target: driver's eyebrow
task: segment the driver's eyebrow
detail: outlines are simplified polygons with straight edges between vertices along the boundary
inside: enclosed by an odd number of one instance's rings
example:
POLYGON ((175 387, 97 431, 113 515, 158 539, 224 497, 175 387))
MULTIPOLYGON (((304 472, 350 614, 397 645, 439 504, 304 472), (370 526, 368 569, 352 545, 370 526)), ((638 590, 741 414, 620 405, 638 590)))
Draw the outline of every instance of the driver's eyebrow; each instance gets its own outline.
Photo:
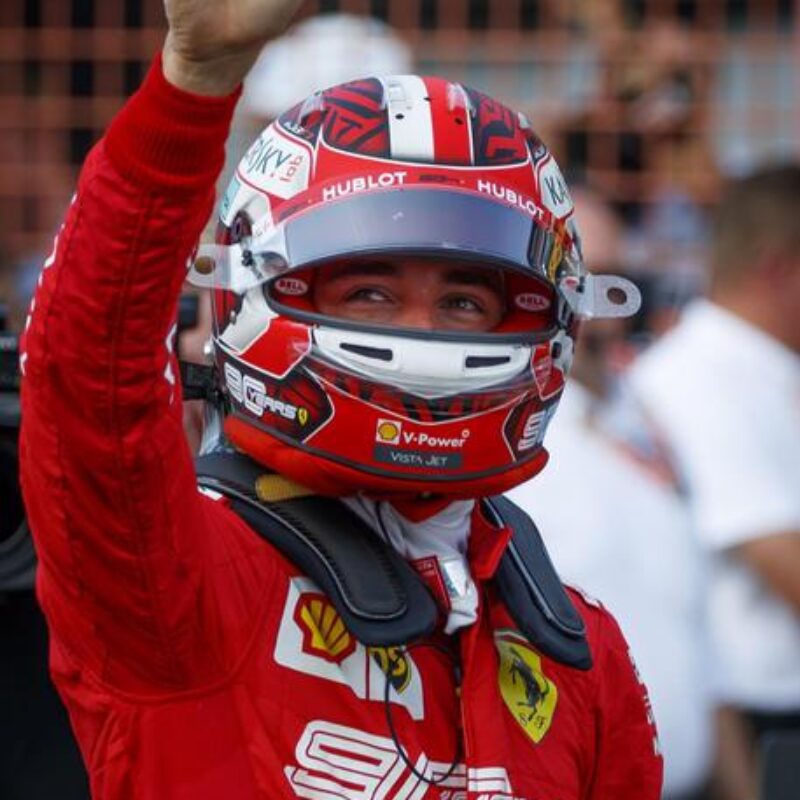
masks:
POLYGON ((335 266, 331 271, 328 281, 334 281, 344 278, 366 276, 390 276, 398 274, 398 266, 390 262, 370 261, 361 261, 335 266))
POLYGON ((502 274, 498 271, 487 269, 473 269, 455 268, 445 273, 444 279, 446 283, 451 283, 460 285, 475 286, 473 285, 483 286, 498 294, 502 293, 502 289, 503 283, 502 274))
MULTIPOLYGON (((502 273, 497 270, 489 269, 466 268, 460 266, 447 270, 443 276, 443 283, 461 286, 482 286, 497 294, 503 294, 503 280, 502 273)), ((333 267, 327 280, 333 282, 342 279, 354 277, 385 276, 397 276, 401 270, 401 265, 388 261, 357 261, 338 265, 333 267)))

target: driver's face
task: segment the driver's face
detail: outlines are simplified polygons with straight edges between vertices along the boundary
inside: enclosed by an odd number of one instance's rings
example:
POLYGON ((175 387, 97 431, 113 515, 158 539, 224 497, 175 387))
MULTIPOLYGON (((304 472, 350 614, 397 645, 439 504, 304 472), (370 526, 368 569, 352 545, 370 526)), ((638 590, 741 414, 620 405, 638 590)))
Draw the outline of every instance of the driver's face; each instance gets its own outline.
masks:
POLYGON ((321 269, 314 282, 313 303, 318 312, 340 318, 386 326, 451 331, 489 331, 499 324, 505 312, 503 279, 500 270, 455 262, 433 262, 420 259, 405 258, 396 260, 357 261, 321 269))

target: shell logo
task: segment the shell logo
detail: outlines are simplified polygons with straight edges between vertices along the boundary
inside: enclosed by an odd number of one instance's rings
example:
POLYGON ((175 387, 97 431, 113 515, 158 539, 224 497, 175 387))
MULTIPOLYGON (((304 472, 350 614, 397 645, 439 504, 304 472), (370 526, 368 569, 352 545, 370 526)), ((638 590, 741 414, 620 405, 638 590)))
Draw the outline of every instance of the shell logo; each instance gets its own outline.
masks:
POLYGON ((401 423, 393 420, 385 419, 378 419, 376 427, 376 441, 385 444, 395 444, 399 443, 402 429, 401 423))
POLYGON ((514 631, 498 631, 495 635, 495 644, 499 654, 498 681, 502 697, 509 711, 531 740, 538 744, 544 737, 550 728, 558 699, 558 688, 545 674, 542 667, 540 655, 532 648, 524 637, 514 631))
POLYGON ((354 652, 357 642, 349 632, 329 599, 321 593, 306 593, 301 596, 295 608, 294 618, 303 635, 302 647, 304 652, 338 664, 354 652))

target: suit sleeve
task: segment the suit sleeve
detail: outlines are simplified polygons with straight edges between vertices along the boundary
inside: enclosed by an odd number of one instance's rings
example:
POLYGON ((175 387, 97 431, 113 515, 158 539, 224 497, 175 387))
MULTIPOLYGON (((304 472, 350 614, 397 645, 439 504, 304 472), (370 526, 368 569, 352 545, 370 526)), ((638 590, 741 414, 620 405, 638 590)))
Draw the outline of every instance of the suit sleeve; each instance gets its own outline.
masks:
POLYGON ((646 688, 640 679, 626 641, 616 622, 609 613, 604 610, 596 665, 598 685, 598 699, 596 712, 597 738, 596 770, 588 797, 592 800, 656 800, 660 799, 663 776, 663 760, 660 754, 656 728, 646 688))
POLYGON ((215 180, 223 164, 225 143, 236 98, 202 98, 182 92, 164 80, 158 58, 138 90, 85 161, 74 197, 41 276, 22 343, 23 400, 20 469, 27 510, 40 561, 36 585, 55 643, 81 668, 106 683, 130 692, 184 688, 217 679, 227 665, 208 629, 216 626, 244 638, 249 617, 236 612, 251 605, 258 577, 247 570, 247 546, 232 515, 197 493, 192 460, 181 425, 181 395, 172 341, 176 304, 189 256, 212 209, 215 180), (216 560, 229 566, 210 576, 210 565, 216 560))

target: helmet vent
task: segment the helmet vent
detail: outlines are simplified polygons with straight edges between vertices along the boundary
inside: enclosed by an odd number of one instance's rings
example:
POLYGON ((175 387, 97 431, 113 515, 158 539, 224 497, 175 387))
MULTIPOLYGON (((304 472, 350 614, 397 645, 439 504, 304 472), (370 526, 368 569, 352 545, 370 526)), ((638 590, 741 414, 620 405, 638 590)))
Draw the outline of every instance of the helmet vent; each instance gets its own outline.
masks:
POLYGON ((341 350, 355 354, 364 357, 387 362, 392 361, 393 357, 393 353, 391 349, 385 348, 379 348, 343 342, 339 344, 341 350))
POLYGON ((509 363, 511 359, 509 356, 466 356, 465 365, 468 368, 481 368, 498 366, 509 363))

